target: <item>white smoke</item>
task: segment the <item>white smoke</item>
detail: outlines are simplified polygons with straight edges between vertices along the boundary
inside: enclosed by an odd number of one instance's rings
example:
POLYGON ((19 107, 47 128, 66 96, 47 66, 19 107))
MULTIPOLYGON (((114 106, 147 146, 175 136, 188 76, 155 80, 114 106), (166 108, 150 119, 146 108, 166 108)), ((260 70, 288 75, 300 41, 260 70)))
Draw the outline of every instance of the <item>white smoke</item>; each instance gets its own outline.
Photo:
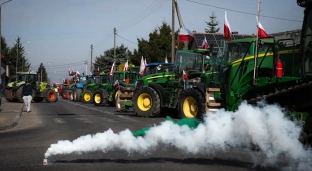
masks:
POLYGON ((197 154, 201 153, 206 154, 213 154, 218 151, 225 151, 232 147, 250 147, 251 144, 257 145, 265 156, 273 162, 281 155, 285 156, 293 161, 305 161, 305 164, 311 165, 311 160, 306 163, 307 158, 311 156, 311 152, 305 149, 299 141, 301 126, 295 122, 289 120, 279 106, 275 105, 265 105, 261 107, 256 107, 243 103, 236 112, 230 112, 221 110, 216 113, 210 113, 198 127, 194 129, 190 128, 186 125, 182 126, 177 125, 170 121, 165 121, 156 126, 151 127, 146 133, 145 137, 134 137, 129 129, 116 133, 110 129, 102 133, 91 135, 82 136, 73 141, 63 140, 51 145, 45 153, 46 158, 52 155, 101 151, 105 152, 117 149, 125 150, 130 153, 134 152, 143 153, 148 152, 156 148, 160 143, 173 146, 188 153, 197 154))

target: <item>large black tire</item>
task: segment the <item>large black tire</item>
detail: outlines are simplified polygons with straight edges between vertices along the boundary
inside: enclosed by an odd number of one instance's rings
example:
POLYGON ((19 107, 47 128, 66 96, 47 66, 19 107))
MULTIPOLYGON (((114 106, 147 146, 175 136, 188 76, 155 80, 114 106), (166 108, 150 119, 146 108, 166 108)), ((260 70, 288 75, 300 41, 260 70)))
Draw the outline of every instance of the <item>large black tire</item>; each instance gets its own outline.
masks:
POLYGON ((18 101, 18 102, 23 103, 24 101, 23 102, 23 97, 22 92, 24 85, 23 85, 19 87, 16 92, 16 97, 18 101))
POLYGON ((132 102, 134 111, 135 112, 137 116, 144 117, 150 117, 155 116, 160 114, 160 98, 156 91, 153 89, 149 87, 143 87, 138 89, 134 92, 134 93, 132 102))
POLYGON ((8 102, 12 102, 14 99, 15 93, 12 88, 6 88, 4 91, 4 95, 6 99, 8 102))
POLYGON ((57 97, 56 92, 52 89, 47 89, 45 93, 45 97, 44 97, 47 103, 48 102, 56 102, 57 101, 57 97))
POLYGON ((84 91, 83 96, 83 102, 86 103, 92 103, 93 101, 93 92, 92 91, 87 89, 87 90, 84 91))
POLYGON ((179 108, 178 117, 181 118, 195 118, 202 119, 204 114, 206 113, 206 103, 205 98, 202 93, 197 90, 193 88, 191 88, 181 92, 179 100, 179 108))
POLYGON ((77 88, 73 90, 73 100, 76 101, 80 101, 81 99, 80 94, 81 96, 82 90, 83 89, 79 89, 77 88))

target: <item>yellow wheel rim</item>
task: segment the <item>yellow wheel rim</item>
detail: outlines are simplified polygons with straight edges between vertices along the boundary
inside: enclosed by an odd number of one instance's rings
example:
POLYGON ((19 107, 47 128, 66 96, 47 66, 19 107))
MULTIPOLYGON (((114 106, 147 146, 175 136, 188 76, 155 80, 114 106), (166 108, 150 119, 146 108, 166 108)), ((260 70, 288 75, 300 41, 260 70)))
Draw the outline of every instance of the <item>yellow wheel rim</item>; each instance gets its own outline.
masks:
POLYGON ((101 95, 99 94, 95 94, 95 98, 94 99, 95 103, 99 104, 100 102, 101 104, 101 95))
POLYGON ((89 93, 85 93, 84 96, 84 100, 86 101, 90 101, 91 99, 91 94, 89 93))
POLYGON ((117 92, 116 90, 115 96, 115 100, 120 92, 119 89, 117 92))
POLYGON ((140 110, 145 111, 147 111, 151 109, 152 105, 152 99, 150 95, 146 93, 143 93, 138 97, 137 104, 140 110))
POLYGON ((186 98, 183 103, 183 111, 186 117, 188 118, 192 118, 196 117, 196 116, 198 112, 198 106, 195 99, 192 97, 190 96, 186 98))

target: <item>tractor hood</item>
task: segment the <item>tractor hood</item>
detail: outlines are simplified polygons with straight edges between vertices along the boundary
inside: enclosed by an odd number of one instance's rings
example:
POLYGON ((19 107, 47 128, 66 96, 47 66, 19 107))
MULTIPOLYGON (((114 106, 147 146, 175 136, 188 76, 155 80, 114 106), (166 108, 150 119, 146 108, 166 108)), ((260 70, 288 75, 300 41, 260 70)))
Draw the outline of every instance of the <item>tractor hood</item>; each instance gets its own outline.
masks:
POLYGON ((162 84, 163 83, 167 83, 173 81, 175 78, 175 74, 171 72, 164 72, 162 73, 158 73, 152 74, 142 77, 139 79, 138 78, 137 85, 138 87, 143 86, 145 86, 152 83, 162 84))

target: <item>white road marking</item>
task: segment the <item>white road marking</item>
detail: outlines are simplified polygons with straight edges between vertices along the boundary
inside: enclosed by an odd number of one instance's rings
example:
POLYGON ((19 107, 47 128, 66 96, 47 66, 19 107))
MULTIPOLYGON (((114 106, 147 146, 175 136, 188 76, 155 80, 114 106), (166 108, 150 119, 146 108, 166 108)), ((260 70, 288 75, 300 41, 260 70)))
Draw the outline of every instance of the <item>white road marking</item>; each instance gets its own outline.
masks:
MULTIPOLYGON (((76 103, 68 100, 58 99, 60 100, 71 104, 85 108, 92 110, 94 110, 102 113, 107 114, 121 118, 135 122, 139 122, 137 120, 129 118, 128 116, 115 115, 113 112, 105 111, 102 109, 90 107, 82 104, 76 103)), ((110 123, 112 121, 111 119, 110 123)), ((116 122, 115 120, 114 122, 116 122)))
POLYGON ((59 118, 54 118, 54 122, 57 123, 62 124, 66 123, 63 119, 59 118))
POLYGON ((93 122, 86 118, 74 118, 80 120, 85 123, 93 123, 93 122))

